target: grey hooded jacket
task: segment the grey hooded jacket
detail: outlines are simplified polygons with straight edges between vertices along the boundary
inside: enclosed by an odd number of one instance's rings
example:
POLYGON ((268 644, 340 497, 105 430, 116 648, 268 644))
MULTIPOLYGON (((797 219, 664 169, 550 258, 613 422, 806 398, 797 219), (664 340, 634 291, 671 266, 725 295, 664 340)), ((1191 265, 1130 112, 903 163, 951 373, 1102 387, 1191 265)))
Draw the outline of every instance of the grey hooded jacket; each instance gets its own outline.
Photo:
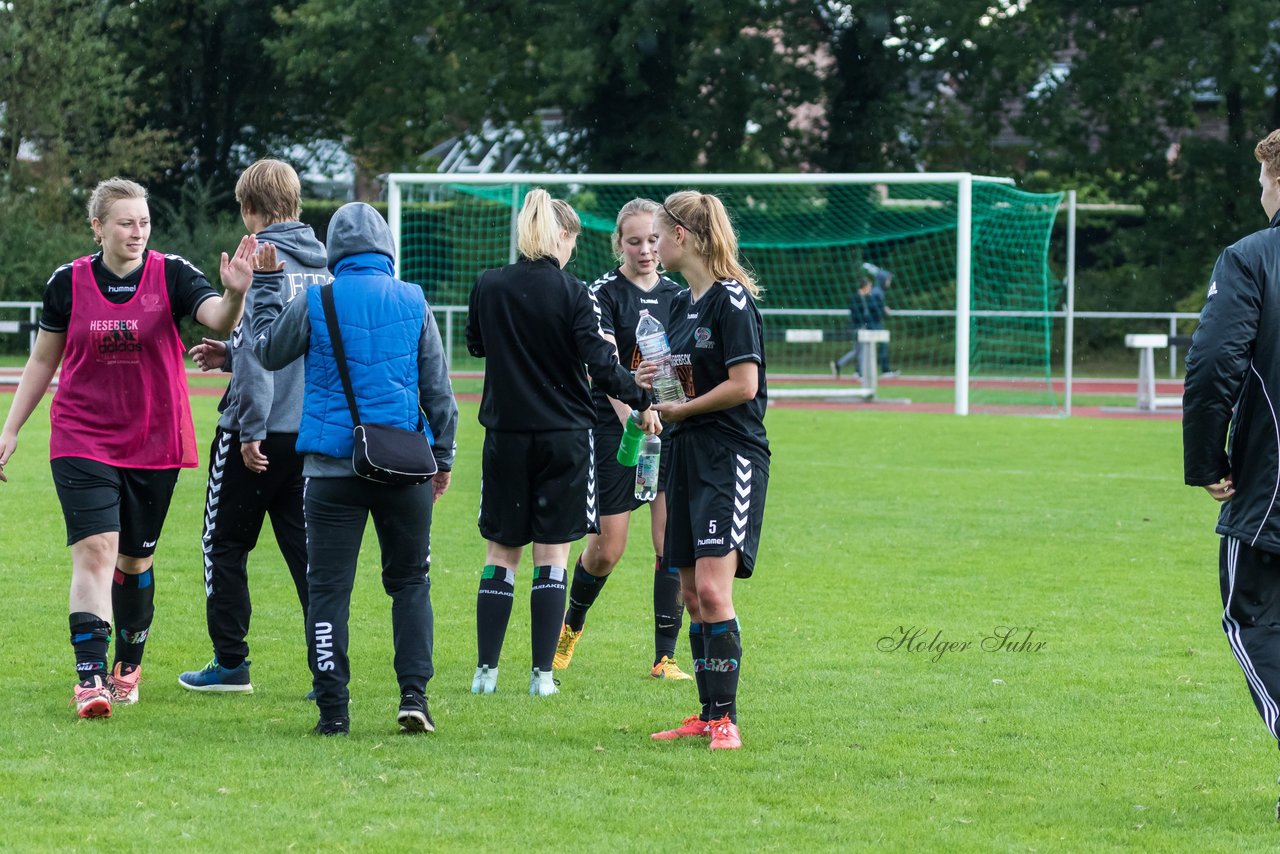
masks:
MULTIPOLYGON (((256 273, 246 301, 245 313, 248 317, 252 306, 254 311, 246 345, 266 364, 281 369, 293 367, 299 368, 299 405, 303 399, 302 387, 304 358, 310 345, 311 325, 306 298, 289 302, 285 275, 279 273, 256 273)), ((447 361, 437 324, 428 303, 418 343, 419 400, 435 440, 433 450, 440 471, 451 471, 454 463, 458 411, 448 374, 447 361)), ((327 236, 329 270, 333 269, 343 258, 360 253, 379 253, 393 260, 395 251, 393 236, 385 220, 368 204, 350 203, 341 207, 331 219, 327 236)), ((338 459, 308 452, 304 458, 303 474, 308 477, 349 477, 355 474, 350 459, 338 459)))
MULTIPOLYGON (((262 441, 270 433, 298 433, 302 409, 304 378, 304 365, 300 360, 274 372, 264 368, 252 350, 252 341, 245 335, 252 327, 253 300, 246 300, 242 319, 233 331, 228 345, 227 366, 232 372, 225 408, 218 423, 223 429, 240 432, 240 442, 262 441)), ((309 286, 327 284, 332 278, 328 271, 325 247, 319 242, 310 226, 294 221, 269 225, 257 234, 258 241, 272 243, 285 266, 283 273, 285 302, 290 302, 309 286)))

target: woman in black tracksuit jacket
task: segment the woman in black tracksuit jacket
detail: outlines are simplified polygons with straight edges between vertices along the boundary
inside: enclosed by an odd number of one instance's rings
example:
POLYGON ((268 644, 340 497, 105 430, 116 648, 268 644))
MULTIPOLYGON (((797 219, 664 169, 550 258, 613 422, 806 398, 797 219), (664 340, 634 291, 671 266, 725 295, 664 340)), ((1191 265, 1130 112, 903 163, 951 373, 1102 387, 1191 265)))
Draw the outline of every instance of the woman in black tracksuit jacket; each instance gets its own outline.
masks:
POLYGON ((479 419, 485 429, 479 526, 488 546, 477 598, 478 658, 472 693, 492 693, 496 688, 499 657, 513 601, 515 575, 524 545, 533 542, 534 577, 530 595, 532 662, 530 693, 538 697, 556 693, 551 668, 564 614, 567 560, 571 542, 599 529, 594 483, 593 438, 594 409, 584 368, 606 393, 643 412, 643 425, 649 433, 657 430, 657 417, 650 412, 648 396, 620 364, 612 344, 602 336, 593 296, 583 284, 562 270, 574 251, 581 224, 572 207, 539 189, 528 192, 517 221, 520 258, 516 263, 481 274, 471 294, 466 339, 471 355, 487 359, 479 419))

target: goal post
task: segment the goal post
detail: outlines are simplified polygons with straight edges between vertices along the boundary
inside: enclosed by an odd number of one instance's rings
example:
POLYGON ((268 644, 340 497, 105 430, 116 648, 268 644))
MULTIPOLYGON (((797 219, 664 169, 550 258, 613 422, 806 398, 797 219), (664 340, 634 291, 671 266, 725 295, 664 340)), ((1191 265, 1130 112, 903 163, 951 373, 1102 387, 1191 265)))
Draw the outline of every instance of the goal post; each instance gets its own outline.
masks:
MULTIPOLYGON (((831 386, 831 363, 855 346, 848 306, 867 270, 886 269, 892 276, 886 295, 892 366, 908 389, 924 389, 928 383, 949 385, 957 415, 1013 398, 1019 406, 1062 411, 1050 374, 1056 292, 1048 273, 1049 238, 1061 195, 1017 191, 1011 179, 960 173, 776 174, 518 174, 396 173, 388 176, 388 219, 394 234, 400 278, 421 284, 434 307, 463 307, 479 272, 516 259, 515 218, 526 191, 538 186, 574 205, 584 227, 568 271, 589 282, 616 265, 609 242, 618 208, 638 195, 658 200, 679 189, 695 189, 720 195, 734 220, 743 259, 761 281, 770 375, 831 386)), ((459 323, 464 308, 450 309, 450 323, 459 323)))

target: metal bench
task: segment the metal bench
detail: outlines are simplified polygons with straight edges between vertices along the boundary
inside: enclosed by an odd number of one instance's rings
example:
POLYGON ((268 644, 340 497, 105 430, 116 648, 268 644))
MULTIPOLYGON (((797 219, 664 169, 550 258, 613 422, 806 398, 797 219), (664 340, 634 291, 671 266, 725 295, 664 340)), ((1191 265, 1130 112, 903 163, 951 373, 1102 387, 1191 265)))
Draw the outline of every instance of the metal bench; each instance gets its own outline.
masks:
POLYGON ((1137 397, 1137 407, 1140 411, 1155 412, 1159 407, 1179 408, 1182 404, 1182 396, 1157 396, 1154 370, 1154 350, 1159 349, 1167 349, 1170 343, 1168 334, 1126 334, 1125 339, 1125 346, 1139 351, 1139 363, 1137 397))

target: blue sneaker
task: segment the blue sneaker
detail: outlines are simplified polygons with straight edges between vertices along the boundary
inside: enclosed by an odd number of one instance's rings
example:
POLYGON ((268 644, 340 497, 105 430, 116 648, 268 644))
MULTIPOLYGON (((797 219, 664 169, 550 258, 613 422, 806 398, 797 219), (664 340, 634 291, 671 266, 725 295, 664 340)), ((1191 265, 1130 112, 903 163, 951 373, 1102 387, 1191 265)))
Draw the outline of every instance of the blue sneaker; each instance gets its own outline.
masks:
POLYGON ((231 669, 224 668, 215 657, 202 670, 185 672, 179 675, 179 684, 186 689, 203 692, 229 692, 252 693, 253 689, 250 680, 250 661, 246 659, 238 667, 231 669))

